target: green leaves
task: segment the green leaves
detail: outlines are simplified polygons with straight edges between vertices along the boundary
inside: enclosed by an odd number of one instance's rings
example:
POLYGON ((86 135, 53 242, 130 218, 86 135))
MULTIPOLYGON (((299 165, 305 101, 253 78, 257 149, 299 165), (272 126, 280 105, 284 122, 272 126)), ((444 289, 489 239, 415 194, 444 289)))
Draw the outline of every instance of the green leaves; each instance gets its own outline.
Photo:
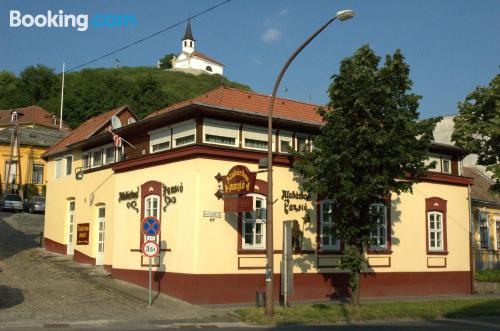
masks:
POLYGON ((452 139, 471 152, 478 155, 478 164, 486 166, 486 170, 493 172, 493 178, 495 182, 490 189, 492 193, 500 194, 500 74, 497 74, 492 80, 487 87, 478 87, 466 97, 464 101, 458 103, 459 115, 454 118, 455 127, 452 139))

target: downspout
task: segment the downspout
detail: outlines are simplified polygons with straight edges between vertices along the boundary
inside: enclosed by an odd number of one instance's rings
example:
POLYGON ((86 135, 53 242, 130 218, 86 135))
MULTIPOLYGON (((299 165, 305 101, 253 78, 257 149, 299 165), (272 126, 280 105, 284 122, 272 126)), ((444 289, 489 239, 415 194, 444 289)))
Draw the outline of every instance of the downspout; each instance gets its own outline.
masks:
POLYGON ((471 284, 471 294, 474 293, 474 289, 475 269, 475 265, 474 242, 474 225, 471 204, 471 186, 469 183, 468 188, 468 194, 469 228, 470 228, 469 235, 469 242, 470 262, 471 284))

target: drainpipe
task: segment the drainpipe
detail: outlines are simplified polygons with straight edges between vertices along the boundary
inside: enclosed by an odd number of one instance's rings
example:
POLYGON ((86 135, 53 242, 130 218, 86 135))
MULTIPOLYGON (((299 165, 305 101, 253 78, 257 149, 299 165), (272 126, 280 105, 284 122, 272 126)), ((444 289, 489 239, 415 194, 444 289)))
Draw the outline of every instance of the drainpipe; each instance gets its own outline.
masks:
POLYGON ((469 225, 470 229, 469 234, 469 240, 470 262, 471 284, 471 293, 474 293, 475 271, 475 267, 474 238, 474 224, 471 205, 471 186, 469 183, 468 188, 468 203, 469 225))

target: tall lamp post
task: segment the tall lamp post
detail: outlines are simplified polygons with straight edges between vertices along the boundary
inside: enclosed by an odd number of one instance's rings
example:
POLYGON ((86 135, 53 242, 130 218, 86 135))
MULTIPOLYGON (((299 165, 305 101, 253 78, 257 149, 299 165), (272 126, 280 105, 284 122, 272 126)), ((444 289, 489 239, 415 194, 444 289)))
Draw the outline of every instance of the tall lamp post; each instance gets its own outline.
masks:
POLYGON ((272 117, 274 102, 279 85, 284 74, 288 67, 298 54, 319 34, 331 23, 336 19, 344 21, 354 17, 355 13, 351 10, 341 10, 332 18, 328 21, 306 40, 290 57, 281 70, 275 82, 268 110, 268 153, 267 157, 268 179, 267 214, 266 227, 266 257, 267 261, 266 268, 265 312, 266 310, 266 315, 273 315, 274 308, 273 287, 273 275, 274 271, 273 264, 274 255, 273 240, 273 177, 272 168, 273 164, 272 155, 272 117))

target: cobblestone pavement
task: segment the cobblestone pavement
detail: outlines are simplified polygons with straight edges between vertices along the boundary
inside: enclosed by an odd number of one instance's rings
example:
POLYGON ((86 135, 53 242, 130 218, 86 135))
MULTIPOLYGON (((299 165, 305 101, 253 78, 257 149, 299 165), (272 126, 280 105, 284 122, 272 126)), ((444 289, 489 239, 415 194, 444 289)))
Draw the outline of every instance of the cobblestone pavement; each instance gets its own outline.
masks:
POLYGON ((157 298, 152 308, 147 306, 147 292, 142 288, 112 279, 107 273, 94 267, 81 265, 73 262, 69 257, 50 253, 39 247, 41 232, 43 228, 43 215, 33 215, 24 213, 14 214, 0 212, 0 287, 0 327, 9 327, 60 323, 91 323, 95 325, 131 321, 147 321, 151 323, 155 321, 230 322, 234 321, 225 310, 196 306, 162 295, 157 298))

